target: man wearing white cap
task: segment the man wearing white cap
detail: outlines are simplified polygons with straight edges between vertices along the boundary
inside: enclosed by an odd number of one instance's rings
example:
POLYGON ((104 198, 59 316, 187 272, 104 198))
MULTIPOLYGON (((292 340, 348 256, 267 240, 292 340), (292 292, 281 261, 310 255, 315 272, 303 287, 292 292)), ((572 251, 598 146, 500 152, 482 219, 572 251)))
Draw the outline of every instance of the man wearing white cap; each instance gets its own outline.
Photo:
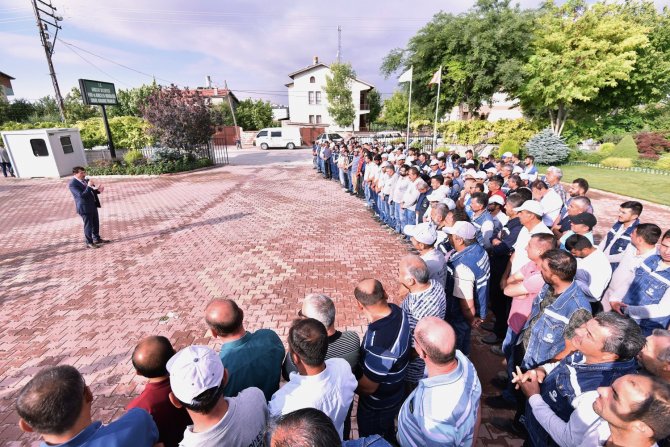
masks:
POLYGON ((488 296, 488 285, 490 274, 490 268, 488 254, 476 241, 476 228, 469 222, 458 221, 451 227, 445 227, 444 231, 449 235, 449 240, 456 252, 450 258, 448 263, 450 275, 448 277, 446 292, 448 297, 447 304, 447 320, 455 330, 457 340, 456 347, 467 356, 470 351, 470 339, 471 329, 480 325, 486 316, 488 296))
POLYGON ((526 264, 530 261, 527 255, 526 248, 531 236, 534 234, 542 233, 553 234, 549 228, 542 222, 543 210, 542 206, 539 202, 532 200, 527 200, 521 206, 513 209, 518 213, 519 220, 523 226, 514 245, 514 252, 511 259, 511 265, 510 274, 516 273, 526 264))
POLYGON ((263 446, 268 414, 267 406, 263 392, 259 389, 254 387, 243 390, 235 397, 223 397, 223 390, 228 378, 228 374, 216 352, 206 346, 189 346, 176 353, 167 363, 167 369, 170 374, 170 400, 178 408, 185 407, 194 423, 186 429, 180 446, 185 447, 197 446, 204 447, 223 445, 244 447, 253 446, 263 446))
POLYGON ((440 162, 436 159, 434 159, 430 161, 429 165, 430 169, 429 176, 432 177, 437 175, 441 175, 442 173, 439 167, 440 162))
POLYGON ((563 206, 563 200, 555 190, 548 187, 546 183, 540 180, 536 180, 531 184, 533 199, 540 202, 542 206, 544 214, 543 215, 543 222, 546 226, 551 227, 558 217, 563 206))
POLYGON ((499 238, 503 227, 506 225, 509 220, 509 218, 504 211, 505 200, 498 195, 493 195, 489 196, 488 202, 487 209, 491 216, 493 220, 494 228, 493 234, 495 238, 499 238))
POLYGON ((405 226, 404 233, 411 237, 411 241, 414 248, 419 252, 419 256, 423 259, 428 268, 430 280, 434 280, 444 287, 446 285, 447 273, 447 264, 444 255, 434 247, 437 240, 437 228, 431 221, 430 223, 421 223, 417 225, 409 225, 405 226))

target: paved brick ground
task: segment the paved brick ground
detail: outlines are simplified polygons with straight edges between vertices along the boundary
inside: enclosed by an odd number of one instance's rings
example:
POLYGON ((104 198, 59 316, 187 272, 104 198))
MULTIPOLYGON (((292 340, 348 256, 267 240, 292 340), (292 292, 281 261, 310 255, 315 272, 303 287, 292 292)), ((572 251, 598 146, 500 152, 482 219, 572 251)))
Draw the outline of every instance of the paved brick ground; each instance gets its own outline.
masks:
MULTIPOLYGON (((82 222, 74 211, 74 203, 66 187, 67 180, 0 180, 0 227, 3 235, 0 247, 0 271, 2 318, 0 329, 0 443, 4 445, 33 445, 36 438, 20 433, 12 406, 16 393, 42 366, 71 363, 82 371, 95 396, 94 416, 107 422, 121 415, 124 406, 143 386, 135 375, 129 357, 136 341, 149 333, 168 336, 178 349, 191 343, 218 345, 204 335, 203 308, 214 297, 232 297, 245 309, 247 329, 272 328, 284 337, 304 294, 321 291, 335 298, 339 327, 362 332, 365 324, 356 311, 352 290, 361 277, 379 277, 395 300, 398 261, 408 247, 374 223, 360 201, 342 193, 336 182, 318 181, 305 159, 308 153, 300 151, 284 157, 283 153, 234 154, 232 166, 193 173, 149 178, 107 179, 101 212, 101 235, 115 241, 99 250, 83 250, 82 222), (257 167, 247 165, 258 161, 275 163, 257 167)), ((487 383, 502 362, 477 341, 474 356, 487 396, 496 393, 487 383)), ((486 424, 494 412, 485 409, 481 445, 506 446, 522 444, 486 424)), ((601 216, 606 207, 621 199, 599 194, 596 209, 605 225, 612 221, 601 216)), ((655 207, 653 222, 670 222, 668 209, 655 207)))

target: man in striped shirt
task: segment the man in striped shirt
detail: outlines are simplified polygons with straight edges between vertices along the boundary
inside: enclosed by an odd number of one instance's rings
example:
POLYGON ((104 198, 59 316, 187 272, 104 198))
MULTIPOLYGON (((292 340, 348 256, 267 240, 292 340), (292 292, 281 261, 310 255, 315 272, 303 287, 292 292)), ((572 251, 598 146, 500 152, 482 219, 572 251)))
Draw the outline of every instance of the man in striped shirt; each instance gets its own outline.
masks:
MULTIPOLYGON (((423 259, 415 255, 409 255, 402 258, 399 271, 399 283, 410 292, 400 306, 407 316, 412 334, 418 322, 424 317, 431 316, 444 319, 446 310, 446 300, 444 288, 434 280, 430 280, 428 267, 423 259)), ((423 359, 413 355, 408 368, 406 380, 410 388, 414 387, 419 380, 423 377, 425 365, 423 359)))
POLYGON ((474 367, 467 357, 455 348, 455 334, 451 326, 440 318, 432 317, 424 317, 416 326, 414 337, 416 353, 425 361, 428 377, 420 381, 417 387, 404 402, 398 418, 398 441, 403 447, 460 446, 475 446, 481 415, 480 407, 481 385, 474 367))
POLYGON ((410 354, 410 330, 408 318, 398 306, 387 302, 388 297, 380 281, 372 279, 364 279, 356 287, 354 291, 358 306, 370 323, 363 339, 357 376, 358 386, 356 391, 359 395, 357 418, 360 438, 377 434, 382 436, 390 442, 394 441, 395 435, 394 422, 404 398, 404 380, 410 354))

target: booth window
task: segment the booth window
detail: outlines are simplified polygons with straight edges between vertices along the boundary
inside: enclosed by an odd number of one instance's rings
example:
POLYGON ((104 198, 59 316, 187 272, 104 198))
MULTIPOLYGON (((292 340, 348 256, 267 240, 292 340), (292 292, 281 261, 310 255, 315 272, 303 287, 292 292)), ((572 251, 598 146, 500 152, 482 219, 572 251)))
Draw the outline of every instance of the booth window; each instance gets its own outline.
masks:
POLYGON ((31 139, 30 142, 31 146, 34 156, 39 157, 49 156, 48 149, 45 140, 41 139, 31 139))
POLYGON ((70 136, 62 136, 61 138, 60 136, 61 147, 62 145, 63 153, 66 154, 73 153, 74 151, 70 136))

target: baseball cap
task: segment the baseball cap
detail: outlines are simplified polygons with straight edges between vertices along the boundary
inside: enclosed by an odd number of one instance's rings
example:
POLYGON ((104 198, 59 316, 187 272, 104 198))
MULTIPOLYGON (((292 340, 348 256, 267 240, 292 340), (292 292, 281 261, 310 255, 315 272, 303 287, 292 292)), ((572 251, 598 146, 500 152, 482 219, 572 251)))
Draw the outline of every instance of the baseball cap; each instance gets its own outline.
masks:
POLYGON ((586 212, 581 213, 570 217, 571 223, 587 225, 591 230, 597 223, 597 218, 593 214, 586 212))
POLYGON ((522 168, 519 166, 514 166, 513 170, 513 174, 520 174, 524 172, 522 168))
POLYGON ((495 194, 490 197, 489 196, 488 203, 490 204, 494 203, 504 206, 505 202, 505 200, 499 195, 495 194))
POLYGON ((175 354, 168 362, 166 367, 170 375, 170 386, 173 393, 178 400, 189 405, 193 404, 195 398, 207 390, 221 386, 224 375, 224 367, 221 360, 214 350, 206 346, 195 345, 186 347, 175 354))
POLYGON ((517 212, 524 211, 528 211, 539 216, 543 216, 544 213, 542 205, 538 201, 532 200, 527 200, 519 207, 513 209, 517 212))
POLYGON ((513 157, 513 154, 510 152, 506 152, 502 154, 502 158, 509 158, 513 157))
POLYGON ((403 159, 404 160, 406 159, 406 155, 402 154, 401 154, 399 155, 398 155, 397 159, 399 160, 403 159))
POLYGON ((391 165, 392 164, 387 161, 383 161, 380 166, 382 168, 384 168, 391 165))
POLYGON ((446 196, 444 192, 439 189, 435 191, 434 191, 425 198, 430 202, 435 202, 435 201, 439 202, 443 200, 446 196))
POLYGON ((456 208, 456 204, 455 203, 451 198, 447 197, 446 197, 440 201, 440 203, 445 204, 448 208, 449 210, 453 210, 456 208))
POLYGON ((473 166, 475 164, 474 160, 467 160, 464 164, 464 166, 473 166))
POLYGON ((456 221, 452 227, 446 227, 442 229, 445 233, 454 235, 462 238, 468 240, 474 239, 476 235, 476 230, 474 226, 469 222, 461 221, 456 221))
POLYGON ((437 238, 437 233, 436 229, 433 224, 427 223, 423 223, 416 225, 405 225, 403 232, 407 235, 413 237, 419 242, 428 245, 432 245, 436 242, 437 238))
POLYGON ((464 178, 470 176, 468 177, 476 178, 476 176, 477 172, 473 169, 467 169, 464 174, 464 178))
POLYGON ((486 169, 486 172, 490 172, 494 174, 498 173, 497 172, 497 169, 494 167, 490 167, 486 169))
POLYGON ((481 179, 487 179, 487 177, 486 172, 482 171, 477 171, 476 176, 476 178, 481 179))
POLYGON ((440 158, 446 158, 446 153, 443 151, 439 151, 441 152, 437 152, 437 157, 440 158))
POLYGON ((389 156, 389 154, 387 153, 382 153, 381 156, 383 158, 388 158, 389 156))
POLYGON ((439 161, 437 159, 433 159, 432 161, 431 159, 430 166, 436 165, 439 165, 439 161))

